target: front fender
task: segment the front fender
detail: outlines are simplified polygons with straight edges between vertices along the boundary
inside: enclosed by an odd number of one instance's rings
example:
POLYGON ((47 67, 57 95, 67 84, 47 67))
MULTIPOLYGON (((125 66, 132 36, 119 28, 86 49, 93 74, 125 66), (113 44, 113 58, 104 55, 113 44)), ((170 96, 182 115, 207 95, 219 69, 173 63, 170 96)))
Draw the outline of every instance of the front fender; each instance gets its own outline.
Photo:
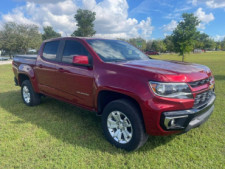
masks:
POLYGON ((24 74, 26 74, 30 79, 34 78, 34 72, 31 66, 25 64, 21 64, 18 68, 18 72, 24 74))

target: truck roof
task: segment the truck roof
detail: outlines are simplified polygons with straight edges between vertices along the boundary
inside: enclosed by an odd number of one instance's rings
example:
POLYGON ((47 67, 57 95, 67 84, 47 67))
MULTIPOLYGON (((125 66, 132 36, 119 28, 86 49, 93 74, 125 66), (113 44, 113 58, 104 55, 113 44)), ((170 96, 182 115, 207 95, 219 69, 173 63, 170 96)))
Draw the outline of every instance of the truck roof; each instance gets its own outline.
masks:
POLYGON ((68 39, 66 40, 71 39, 79 39, 83 40, 90 39, 97 39, 101 40, 99 39, 106 40, 117 40, 115 39, 110 39, 104 38, 90 37, 60 37, 58 38, 54 38, 45 40, 44 42, 47 42, 57 40, 68 39))

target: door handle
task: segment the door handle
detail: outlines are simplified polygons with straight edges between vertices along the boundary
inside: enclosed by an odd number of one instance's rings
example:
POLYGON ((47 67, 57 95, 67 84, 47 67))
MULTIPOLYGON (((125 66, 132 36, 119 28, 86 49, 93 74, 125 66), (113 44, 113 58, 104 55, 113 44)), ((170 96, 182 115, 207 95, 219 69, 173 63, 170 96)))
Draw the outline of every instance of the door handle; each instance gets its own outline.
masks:
POLYGON ((66 71, 62 68, 59 68, 58 71, 60 72, 64 72, 66 71))

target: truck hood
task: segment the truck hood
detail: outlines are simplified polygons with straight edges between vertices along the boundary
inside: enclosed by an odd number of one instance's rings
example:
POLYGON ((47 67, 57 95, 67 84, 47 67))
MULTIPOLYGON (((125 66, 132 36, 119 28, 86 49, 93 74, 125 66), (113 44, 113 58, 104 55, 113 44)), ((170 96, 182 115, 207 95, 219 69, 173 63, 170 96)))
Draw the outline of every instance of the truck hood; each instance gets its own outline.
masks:
POLYGON ((122 66, 129 67, 135 69, 141 70, 157 74, 160 74, 167 78, 167 81, 185 81, 183 82, 195 81, 203 79, 208 77, 212 74, 210 70, 207 66, 196 64, 184 62, 172 61, 167 61, 152 59, 149 60, 139 60, 124 62, 122 62, 118 63, 122 66))

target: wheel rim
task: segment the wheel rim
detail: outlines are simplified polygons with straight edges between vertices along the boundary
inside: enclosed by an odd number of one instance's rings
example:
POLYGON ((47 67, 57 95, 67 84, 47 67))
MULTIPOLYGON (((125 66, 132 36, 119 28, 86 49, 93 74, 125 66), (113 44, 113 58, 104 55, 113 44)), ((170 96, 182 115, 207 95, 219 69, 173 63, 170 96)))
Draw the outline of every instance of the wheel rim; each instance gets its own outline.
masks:
POLYGON ((26 103, 30 103, 30 92, 27 86, 24 86, 23 89, 23 96, 24 100, 26 103))
POLYGON ((128 143, 131 139, 133 135, 133 131, 131 123, 128 117, 123 113, 119 111, 112 111, 109 115, 107 119, 107 124, 108 130, 110 134, 115 141, 119 143, 124 144, 128 143))

